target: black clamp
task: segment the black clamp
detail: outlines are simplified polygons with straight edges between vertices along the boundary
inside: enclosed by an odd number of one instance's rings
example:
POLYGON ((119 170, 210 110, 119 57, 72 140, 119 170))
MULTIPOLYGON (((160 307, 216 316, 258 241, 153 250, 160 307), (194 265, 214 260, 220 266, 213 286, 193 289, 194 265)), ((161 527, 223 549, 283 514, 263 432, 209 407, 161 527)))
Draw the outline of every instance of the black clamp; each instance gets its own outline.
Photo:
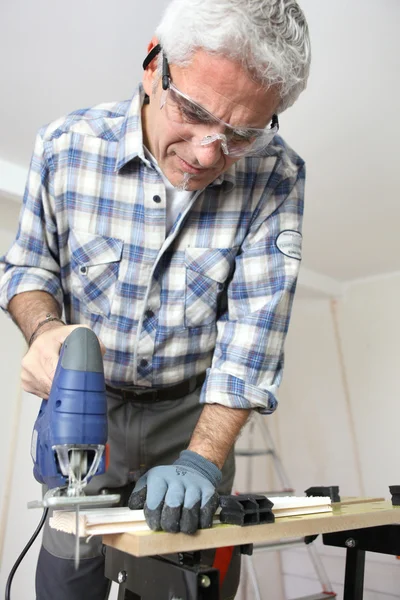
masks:
POLYGON ((315 487, 311 487, 306 490, 305 489, 305 493, 308 497, 313 496, 330 497, 331 502, 340 502, 339 486, 329 486, 325 487, 321 486, 317 486, 315 487))
POLYGON ((228 495, 220 497, 220 507, 221 505, 220 519, 221 523, 243 526, 270 523, 275 522, 275 517, 272 511, 273 503, 266 497, 262 495, 245 494, 239 495, 228 495))
POLYGON ((395 485, 397 486, 389 486, 389 489, 392 496, 392 505, 395 506, 400 506, 400 485, 395 485))

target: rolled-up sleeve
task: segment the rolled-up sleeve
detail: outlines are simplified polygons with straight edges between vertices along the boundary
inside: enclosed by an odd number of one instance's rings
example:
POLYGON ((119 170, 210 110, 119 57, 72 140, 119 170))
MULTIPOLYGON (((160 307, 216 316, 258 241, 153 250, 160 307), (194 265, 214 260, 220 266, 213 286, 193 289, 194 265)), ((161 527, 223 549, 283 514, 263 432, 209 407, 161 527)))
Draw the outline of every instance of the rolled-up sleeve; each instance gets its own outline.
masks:
POLYGON ((303 163, 294 181, 283 180, 264 204, 275 204, 276 208, 265 219, 258 219, 250 231, 236 259, 235 269, 227 290, 227 306, 217 323, 217 341, 211 367, 207 372, 207 377, 201 393, 201 401, 205 403, 217 403, 232 408, 255 409, 264 414, 272 413, 277 408, 277 392, 282 376, 285 338, 287 333, 300 264, 301 252, 301 234, 304 193, 305 168, 303 163))
POLYGON ((30 166, 16 238, 6 254, 0 258, 0 307, 6 311, 10 301, 14 296, 23 292, 39 290, 49 292, 61 306, 63 297, 60 279, 60 272, 54 200, 52 189, 51 157, 46 155, 41 131, 35 141, 35 147, 30 166))

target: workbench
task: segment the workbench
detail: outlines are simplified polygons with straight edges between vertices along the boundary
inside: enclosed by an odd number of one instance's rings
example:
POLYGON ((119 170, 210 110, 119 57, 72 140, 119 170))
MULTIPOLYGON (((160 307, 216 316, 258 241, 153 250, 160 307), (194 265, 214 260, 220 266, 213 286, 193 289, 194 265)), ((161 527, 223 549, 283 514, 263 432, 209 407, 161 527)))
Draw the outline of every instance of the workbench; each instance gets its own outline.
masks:
POLYGON ((242 527, 220 524, 192 535, 142 531, 133 533, 113 534, 102 536, 106 549, 106 576, 120 584, 119 600, 198 600, 218 600, 218 573, 211 569, 204 569, 196 563, 196 551, 225 546, 240 546, 246 554, 254 544, 271 544, 294 538, 303 538, 323 534, 323 544, 346 548, 346 562, 344 600, 362 600, 364 576, 365 552, 370 551, 400 556, 400 507, 393 507, 389 501, 367 501, 363 498, 358 500, 332 504, 333 512, 280 518, 273 523, 242 527), (190 562, 184 557, 193 557, 190 562), (159 590, 155 596, 155 589, 159 590))

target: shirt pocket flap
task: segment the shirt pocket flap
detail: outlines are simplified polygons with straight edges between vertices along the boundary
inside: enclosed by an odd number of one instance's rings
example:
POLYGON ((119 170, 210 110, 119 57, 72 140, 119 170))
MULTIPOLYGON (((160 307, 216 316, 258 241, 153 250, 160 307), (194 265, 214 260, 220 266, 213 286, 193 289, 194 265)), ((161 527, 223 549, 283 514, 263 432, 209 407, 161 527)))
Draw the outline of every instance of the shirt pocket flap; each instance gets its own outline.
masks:
POLYGON ((188 247, 185 251, 185 266, 191 270, 206 276, 220 283, 224 283, 228 277, 231 270, 232 266, 237 250, 236 248, 211 248, 188 247))
POLYGON ((69 243, 73 257, 79 265, 92 266, 117 262, 121 260, 122 253, 124 242, 119 239, 81 231, 71 230, 69 243))

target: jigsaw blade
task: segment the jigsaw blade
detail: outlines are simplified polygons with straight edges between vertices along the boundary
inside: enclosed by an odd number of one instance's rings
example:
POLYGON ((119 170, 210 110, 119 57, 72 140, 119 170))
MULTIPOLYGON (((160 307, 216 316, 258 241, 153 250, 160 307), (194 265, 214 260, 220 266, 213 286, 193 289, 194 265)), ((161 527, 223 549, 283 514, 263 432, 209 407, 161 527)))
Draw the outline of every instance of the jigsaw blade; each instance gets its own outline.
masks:
MULTIPOLYGON (((70 469, 70 475, 69 479, 70 483, 70 487, 69 491, 72 496, 76 497, 82 494, 82 477, 85 473, 86 467, 86 456, 84 452, 77 450, 72 450, 71 454, 70 469)), ((80 556, 79 521, 79 510, 80 506, 78 501, 75 508, 76 520, 75 545, 75 552, 74 563, 76 572, 79 568, 80 556)))
POLYGON ((76 572, 77 571, 79 567, 80 557, 80 547, 79 526, 79 518, 80 514, 79 503, 78 504, 77 502, 75 511, 76 515, 76 520, 75 541, 75 556, 74 563, 76 572))

